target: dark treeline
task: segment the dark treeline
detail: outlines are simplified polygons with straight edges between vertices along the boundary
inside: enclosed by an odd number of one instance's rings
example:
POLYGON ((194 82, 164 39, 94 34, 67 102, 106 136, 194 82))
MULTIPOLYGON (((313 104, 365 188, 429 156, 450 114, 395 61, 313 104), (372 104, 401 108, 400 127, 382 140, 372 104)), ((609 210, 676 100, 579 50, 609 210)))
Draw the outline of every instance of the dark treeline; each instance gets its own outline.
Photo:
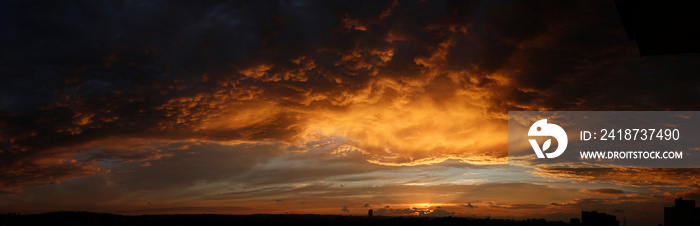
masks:
POLYGON ((80 212, 53 212, 44 214, 26 215, 0 215, 0 225, 4 226, 25 225, 42 225, 51 226, 70 225, 79 226, 83 225, 100 226, 121 225, 178 226, 201 225, 233 225, 238 226, 251 225, 255 226, 264 225, 299 225, 320 226, 365 225, 399 226, 426 225, 445 226, 458 225, 463 226, 472 225, 476 226, 487 225, 569 225, 562 222, 548 222, 543 219, 521 220, 481 219, 454 217, 443 217, 439 218, 427 217, 390 217, 376 216, 372 217, 362 216, 316 215, 271 215, 267 214, 247 215, 213 215, 209 214, 165 215, 150 215, 130 216, 100 213, 80 212))

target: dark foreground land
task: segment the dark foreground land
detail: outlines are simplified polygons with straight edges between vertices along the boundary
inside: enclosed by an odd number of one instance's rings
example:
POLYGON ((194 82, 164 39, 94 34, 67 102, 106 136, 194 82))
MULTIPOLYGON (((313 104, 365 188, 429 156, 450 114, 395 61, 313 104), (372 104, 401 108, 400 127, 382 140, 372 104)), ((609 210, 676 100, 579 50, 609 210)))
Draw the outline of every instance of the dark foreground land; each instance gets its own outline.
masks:
POLYGON ((418 226, 422 225, 449 226, 454 225, 467 226, 472 225, 476 226, 487 225, 569 225, 562 222, 548 222, 542 219, 534 220, 473 219, 472 218, 446 217, 437 218, 433 217, 387 217, 377 216, 370 218, 366 216, 313 215, 270 215, 266 214, 246 215, 217 215, 203 214, 195 215, 191 214, 185 215, 152 215, 130 216, 100 213, 82 212, 54 212, 45 214, 25 215, 0 215, 0 226, 27 225, 45 225, 49 226, 72 225, 78 226, 85 225, 118 225, 179 226, 200 225, 204 226, 215 225, 241 226, 250 225, 256 226, 271 225, 307 225, 311 226, 376 225, 388 226, 395 225, 414 225, 418 226))

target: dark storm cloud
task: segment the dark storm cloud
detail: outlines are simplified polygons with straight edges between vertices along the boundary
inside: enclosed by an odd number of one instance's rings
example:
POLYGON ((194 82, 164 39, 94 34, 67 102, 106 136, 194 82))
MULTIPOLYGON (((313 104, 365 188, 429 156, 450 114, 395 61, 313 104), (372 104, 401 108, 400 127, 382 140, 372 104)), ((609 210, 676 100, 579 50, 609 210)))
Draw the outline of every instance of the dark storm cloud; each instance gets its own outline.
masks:
MULTIPOLYGON (((428 164, 453 158, 486 165, 504 157, 500 141, 467 134, 455 137, 480 118, 496 118, 485 130, 498 131, 506 110, 694 110, 699 102, 700 85, 694 77, 697 55, 660 56, 639 59, 632 43, 628 43, 612 3, 551 2, 534 4, 446 1, 405 2, 354 1, 350 2, 278 1, 184 3, 164 1, 86 1, 80 2, 8 1, 0 9, 0 116, 0 180, 5 190, 16 192, 22 187, 105 173, 116 164, 135 164, 171 157, 187 163, 186 153, 167 154, 157 151, 175 142, 211 142, 229 144, 264 142, 295 143, 322 130, 352 139, 358 151, 373 158, 356 158, 377 164, 398 165, 428 164), (448 139, 438 144, 426 134, 448 139)), ((160 174, 178 166, 152 163, 152 168, 134 175, 160 174)), ((242 170, 269 157, 268 152, 256 151, 261 156, 239 164, 242 170)), ((204 150, 198 160, 205 163, 222 156, 216 149, 208 156, 204 150)), ((148 187, 174 179, 169 177, 133 185, 148 187)), ((191 176, 182 171, 183 184, 191 184, 191 176)), ((212 172, 212 181, 226 173, 212 172)), ((309 173, 306 177, 315 178, 326 175, 309 173)))
MULTIPOLYGON (((202 119, 196 113, 202 111, 206 114, 219 107, 191 101, 188 106, 174 105, 172 100, 203 95, 206 102, 208 93, 227 89, 218 85, 228 79, 235 80, 238 75, 231 65, 252 57, 254 49, 260 51, 273 35, 283 28, 289 31, 283 34, 296 37, 317 37, 324 27, 318 23, 333 23, 334 19, 320 13, 312 14, 295 10, 305 6, 230 3, 176 4, 168 2, 133 2, 89 1, 74 3, 42 2, 38 4, 20 1, 4 4, 2 20, 3 35, 0 39, 3 51, 0 69, 3 75, 0 94, 1 142, 0 150, 3 181, 7 183, 20 175, 36 178, 31 168, 14 174, 10 169, 22 171, 33 156, 46 156, 49 150, 64 147, 69 147, 109 137, 171 138, 178 139, 191 137, 191 122, 202 119), (279 18, 290 16, 282 25, 279 18), (302 32, 301 36, 291 33, 302 32)), ((289 127, 296 119, 287 112, 270 116, 270 121, 252 124, 234 129, 199 133, 201 137, 216 140, 230 140, 286 139, 294 129, 289 127)), ((219 97, 220 105, 247 98, 256 91, 253 82, 247 87, 234 87, 219 97)), ((81 166, 61 167, 50 179, 57 180, 63 178, 57 175, 90 174, 89 170, 81 171, 81 166)), ((55 171, 60 166, 49 166, 34 171, 55 171)), ((67 156, 79 153, 68 151, 67 156)))

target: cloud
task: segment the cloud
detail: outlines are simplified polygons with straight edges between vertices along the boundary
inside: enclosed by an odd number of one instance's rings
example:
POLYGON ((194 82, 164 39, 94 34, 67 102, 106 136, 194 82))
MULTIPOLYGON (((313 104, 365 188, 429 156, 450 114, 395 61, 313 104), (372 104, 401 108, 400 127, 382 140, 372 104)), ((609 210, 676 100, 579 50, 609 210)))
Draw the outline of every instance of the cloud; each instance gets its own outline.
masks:
POLYGON ((383 208, 375 211, 374 214, 378 216, 405 216, 415 214, 416 212, 415 210, 410 208, 400 209, 383 208))
MULTIPOLYGON (((153 195, 164 199, 179 197, 245 199, 284 199, 288 204, 323 192, 325 198, 314 204, 337 211, 337 202, 351 205, 409 203, 413 195, 426 195, 420 200, 459 203, 481 196, 514 209, 567 201, 576 190, 528 183, 487 183, 470 186, 446 185, 402 186, 398 183, 429 183, 434 181, 400 181, 402 171, 456 161, 463 167, 506 164, 507 110, 697 110, 700 99, 696 70, 698 55, 638 57, 633 43, 627 42, 612 3, 564 2, 553 4, 431 1, 419 2, 218 2, 196 3, 156 2, 121 3, 97 2, 34 4, 19 1, 6 3, 0 10, 1 27, 0 88, 0 191, 18 193, 28 189, 45 198, 63 186, 95 183, 91 186, 112 188, 106 199, 120 201, 117 194, 153 195), (337 199, 370 191, 388 196, 351 203, 337 199), (379 183, 378 187, 367 187, 368 180, 379 183)), ((553 179, 636 187, 650 186, 694 188, 696 171, 683 169, 536 170, 534 175, 553 179)), ((587 192, 609 195, 618 191, 594 189, 587 192)), ((130 202, 151 202, 134 198, 130 202)))
POLYGON ((624 191, 618 189, 606 188, 602 188, 598 189, 591 189, 593 190, 587 189, 582 189, 581 192, 586 193, 598 194, 613 195, 617 195, 624 194, 624 191))
POLYGON ((443 217, 452 216, 456 214, 457 213, 453 211, 449 211, 444 209, 439 206, 430 212, 432 213, 427 214, 430 216, 439 217, 443 217))
POLYGON ((664 168, 660 169, 644 168, 610 168, 588 169, 551 169, 539 168, 532 172, 536 175, 548 178, 568 179, 585 182, 592 183, 612 184, 617 185, 637 187, 692 187, 698 183, 697 178, 693 175, 697 174, 697 169, 680 169, 664 168))
POLYGON ((467 204, 462 206, 472 209, 474 208, 478 208, 478 206, 475 206, 470 203, 467 204))
POLYGON ((247 207, 227 206, 229 207, 173 207, 165 208, 147 209, 125 210, 120 211, 117 213, 124 214, 171 214, 175 213, 180 214, 184 213, 195 214, 226 214, 231 212, 250 211, 251 209, 247 207))
POLYGON ((49 184, 56 184, 61 183, 60 181, 77 177, 81 177, 104 174, 110 172, 110 170, 98 168, 96 161, 89 161, 77 162, 73 160, 69 161, 46 159, 38 159, 30 163, 20 165, 8 166, 16 168, 13 170, 8 169, 2 174, 0 185, 0 192, 20 193, 23 191, 22 187, 29 186, 41 186, 49 184))
POLYGON ((387 208, 387 207, 380 209, 376 210, 374 213, 379 216, 422 216, 437 217, 441 217, 452 216, 456 214, 456 212, 446 210, 439 206, 438 207, 426 209, 413 208, 395 209, 387 208))
POLYGON ((548 207, 546 206, 548 205, 540 204, 496 204, 494 203, 489 205, 489 207, 494 208, 513 209, 515 210, 524 209, 530 210, 535 209, 540 209, 548 207))

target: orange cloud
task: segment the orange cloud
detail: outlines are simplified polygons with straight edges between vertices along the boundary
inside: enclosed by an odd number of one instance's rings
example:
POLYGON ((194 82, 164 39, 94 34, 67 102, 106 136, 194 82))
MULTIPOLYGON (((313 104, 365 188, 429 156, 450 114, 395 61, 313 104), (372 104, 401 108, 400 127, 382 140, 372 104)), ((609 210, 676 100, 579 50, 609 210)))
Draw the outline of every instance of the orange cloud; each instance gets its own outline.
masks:
POLYGON ((566 179, 570 179, 583 182, 610 184, 637 187, 682 187, 691 188, 696 186, 700 181, 698 177, 698 169, 681 169, 665 168, 661 169, 641 168, 620 168, 580 169, 562 169, 538 168, 533 173, 538 176, 549 178, 566 179))

